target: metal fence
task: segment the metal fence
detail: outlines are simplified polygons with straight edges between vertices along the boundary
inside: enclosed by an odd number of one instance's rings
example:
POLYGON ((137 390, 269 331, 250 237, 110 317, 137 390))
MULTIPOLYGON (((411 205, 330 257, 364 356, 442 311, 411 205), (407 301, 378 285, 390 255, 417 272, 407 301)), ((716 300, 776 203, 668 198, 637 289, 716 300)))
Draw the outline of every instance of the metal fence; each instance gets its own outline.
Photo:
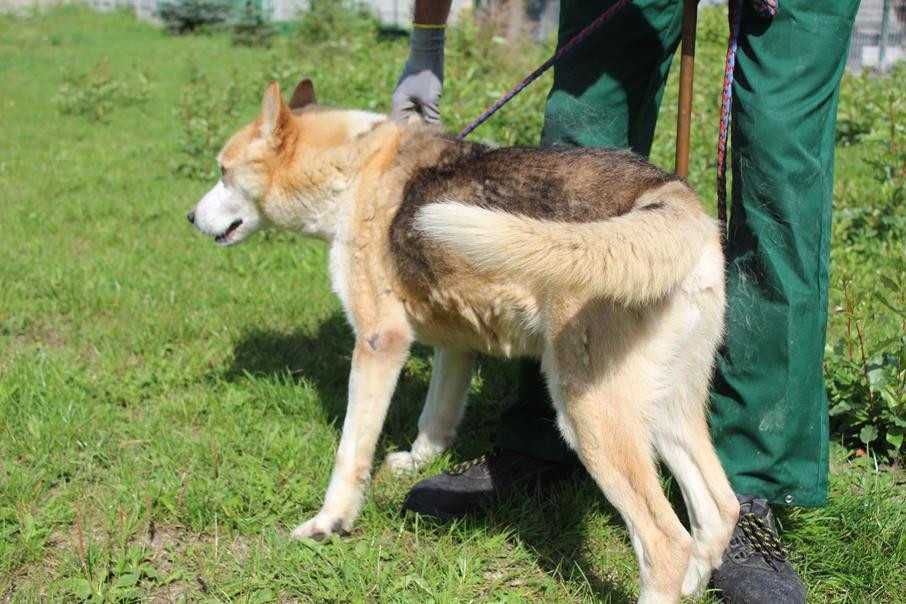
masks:
POLYGON ((861 70, 867 68, 883 71, 887 70, 897 61, 906 59, 906 8, 906 0, 862 0, 854 29, 848 57, 847 67, 852 70, 861 70))

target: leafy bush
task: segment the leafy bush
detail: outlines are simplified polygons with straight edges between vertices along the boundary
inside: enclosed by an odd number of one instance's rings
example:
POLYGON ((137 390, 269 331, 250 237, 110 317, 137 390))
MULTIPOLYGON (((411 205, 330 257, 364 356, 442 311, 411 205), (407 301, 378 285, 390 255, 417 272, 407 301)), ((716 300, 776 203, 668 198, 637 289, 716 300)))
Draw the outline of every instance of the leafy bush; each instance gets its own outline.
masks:
POLYGON ((846 333, 833 343, 826 364, 829 397, 833 403, 830 412, 834 432, 840 432, 849 445, 870 447, 883 457, 896 458, 904 451, 903 447, 906 436, 906 298, 902 285, 881 274, 879 280, 881 287, 873 295, 883 306, 901 319, 902 331, 875 343, 870 348, 867 344, 866 325, 870 323, 865 306, 849 283, 843 285, 843 305, 839 310, 846 322, 846 333))
POLYGON ((899 61, 888 75, 884 76, 867 71, 859 75, 849 75, 843 79, 838 112, 837 141, 845 145, 850 145, 864 141, 871 142, 895 141, 906 134, 906 125, 902 117, 906 111, 903 80, 906 76, 906 63, 899 61))
POLYGON ((203 28, 227 22, 230 15, 232 6, 229 0, 163 0, 158 6, 158 16, 163 22, 166 29, 172 33, 179 34, 191 33, 203 28))
POLYGON ((140 104, 147 100, 150 90, 150 79, 141 69, 134 72, 134 80, 130 82, 122 78, 116 78, 112 75, 109 63, 106 59, 98 63, 90 71, 80 74, 66 74, 54 98, 54 103, 62 114, 83 116, 93 121, 103 122, 108 120, 111 113, 118 107, 140 104))
POLYGON ((361 36, 372 37, 379 26, 377 20, 357 3, 349 0, 310 0, 309 9, 302 16, 297 28, 297 33, 304 44, 317 44, 334 41, 338 38, 361 37, 361 36))

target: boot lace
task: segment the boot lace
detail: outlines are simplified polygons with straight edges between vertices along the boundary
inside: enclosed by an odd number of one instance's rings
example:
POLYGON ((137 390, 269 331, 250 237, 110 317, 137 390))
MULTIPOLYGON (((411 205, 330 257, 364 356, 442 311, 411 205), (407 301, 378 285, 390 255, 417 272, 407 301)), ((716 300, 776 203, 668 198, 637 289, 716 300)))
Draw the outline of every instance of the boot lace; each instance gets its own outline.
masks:
POLYGON ((777 564, 785 561, 788 555, 788 551, 779 538, 774 529, 765 516, 752 513, 745 513, 740 516, 738 524, 744 538, 733 538, 741 545, 747 545, 750 552, 759 554, 772 569, 778 570, 777 564))
POLYGON ((452 476, 455 476, 463 474, 473 467, 486 463, 489 457, 485 454, 480 456, 460 463, 455 465, 446 471, 445 473, 452 476))

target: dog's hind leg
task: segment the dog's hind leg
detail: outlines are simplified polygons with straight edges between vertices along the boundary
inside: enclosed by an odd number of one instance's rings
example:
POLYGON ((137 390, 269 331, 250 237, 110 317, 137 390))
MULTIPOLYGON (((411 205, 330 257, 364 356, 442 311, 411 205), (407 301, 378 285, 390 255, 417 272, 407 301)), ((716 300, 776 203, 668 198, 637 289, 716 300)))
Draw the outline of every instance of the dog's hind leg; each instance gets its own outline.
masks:
POLYGON ((676 299, 674 317, 682 317, 682 322, 666 318, 657 329, 675 330, 673 334, 660 332, 665 340, 673 339, 681 353, 659 364, 665 375, 658 381, 669 386, 656 405, 650 419, 655 448, 675 478, 685 501, 694 540, 693 551, 683 588, 684 595, 691 595, 705 587, 712 570, 719 566, 737 520, 739 505, 716 454, 709 432, 706 414, 713 361, 721 335, 723 297, 701 291, 694 300, 676 299))
POLYGON ((662 424, 656 429, 654 440, 657 450, 678 483, 688 512, 694 540, 692 554, 683 585, 683 595, 691 595, 700 592, 706 585, 712 570, 719 566, 737 519, 739 504, 727 480, 713 447, 704 413, 689 410, 689 417, 678 413, 670 416, 675 419, 670 425, 662 424))
POLYGON ((560 425, 588 471, 626 523, 640 568, 641 585, 639 603, 678 602, 693 540, 675 514, 660 485, 644 411, 645 398, 651 399, 650 393, 644 392, 647 376, 638 367, 629 343, 618 344, 609 350, 594 334, 618 331, 622 316, 609 321, 596 313, 600 328, 589 338, 581 320, 574 320, 553 334, 542 361, 553 399, 560 415, 560 425))
MULTIPOLYGON (((686 505, 694 540, 692 556, 683 587, 683 594, 689 595, 699 592, 706 584, 712 570, 718 567, 737 520, 739 505, 714 449, 707 424, 706 411, 708 392, 708 380, 711 365, 709 355, 704 355, 699 366, 688 366, 683 368, 671 393, 659 403, 656 417, 668 417, 670 421, 652 421, 655 447, 679 485, 686 505)), ((695 358, 695 353, 689 353, 686 358, 695 358)))
POLYGON ((370 479, 373 456, 400 371, 408 355, 412 337, 407 327, 393 326, 368 330, 362 335, 357 334, 349 381, 348 404, 334 468, 322 508, 316 516, 298 527, 292 533, 295 538, 322 538, 334 533, 349 531, 363 503, 365 489, 370 479))
POLYGON ((387 456, 386 463, 393 472, 399 474, 414 471, 451 445, 465 409, 466 399, 475 357, 475 353, 437 346, 434 353, 432 373, 424 406, 418 421, 418 434, 409 451, 394 452, 387 456))

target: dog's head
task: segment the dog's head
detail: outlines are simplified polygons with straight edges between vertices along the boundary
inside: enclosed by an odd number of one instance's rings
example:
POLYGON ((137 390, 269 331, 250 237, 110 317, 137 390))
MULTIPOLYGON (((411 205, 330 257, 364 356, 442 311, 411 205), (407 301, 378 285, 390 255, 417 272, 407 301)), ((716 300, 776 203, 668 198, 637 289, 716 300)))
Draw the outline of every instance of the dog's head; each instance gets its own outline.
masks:
POLYGON ((227 246, 243 241, 264 225, 274 223, 306 229, 307 216, 299 214, 305 210, 318 211, 316 201, 326 195, 333 183, 329 182, 335 171, 325 170, 324 163, 330 159, 331 153, 367 127, 384 118, 375 114, 357 120, 350 116, 367 114, 360 112, 327 109, 316 106, 314 88, 310 79, 303 79, 296 87, 289 103, 283 102, 277 82, 272 82, 264 93, 259 116, 231 137, 217 156, 222 177, 186 216, 201 232, 213 237, 219 245, 227 246), (307 203, 297 204, 291 202, 300 198, 307 203))

